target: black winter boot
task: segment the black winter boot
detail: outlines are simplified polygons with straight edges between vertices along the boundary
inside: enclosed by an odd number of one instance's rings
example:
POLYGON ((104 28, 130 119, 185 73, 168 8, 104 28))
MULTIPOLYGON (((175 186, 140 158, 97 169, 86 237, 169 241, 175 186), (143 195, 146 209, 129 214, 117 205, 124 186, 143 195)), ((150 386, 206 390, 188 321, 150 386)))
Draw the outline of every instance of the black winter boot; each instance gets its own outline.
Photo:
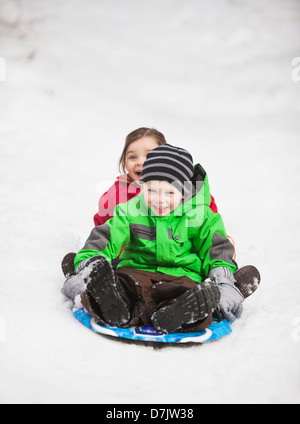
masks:
POLYGON ((76 253, 70 252, 63 258, 61 265, 63 273, 66 279, 67 278, 68 278, 74 275, 75 275, 74 264, 74 260, 76 256, 76 253))
POLYGON ((238 269, 234 275, 236 281, 235 285, 239 290, 242 294, 245 299, 250 296, 256 291, 260 284, 261 278, 259 271, 253 266, 249 265, 238 269))
POLYGON ((206 318, 216 310, 220 299, 220 291, 215 283, 204 281, 173 300, 153 314, 151 318, 154 328, 158 331, 164 333, 173 333, 184 325, 195 323, 206 318))
POLYGON ((127 295, 123 287, 116 276, 109 262, 102 256, 94 263, 94 267, 89 276, 86 291, 98 305, 104 320, 108 325, 116 327, 124 326, 130 321, 130 303, 127 295))

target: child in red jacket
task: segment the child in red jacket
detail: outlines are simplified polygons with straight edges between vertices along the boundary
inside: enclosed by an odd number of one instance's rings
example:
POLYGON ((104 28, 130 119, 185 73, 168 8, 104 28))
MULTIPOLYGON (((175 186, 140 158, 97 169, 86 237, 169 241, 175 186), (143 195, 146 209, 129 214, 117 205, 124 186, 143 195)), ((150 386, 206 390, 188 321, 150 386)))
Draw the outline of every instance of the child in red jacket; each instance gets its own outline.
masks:
MULTIPOLYGON (((127 136, 119 164, 120 171, 124 173, 119 176, 113 186, 105 193, 100 197, 98 205, 98 211, 94 216, 94 223, 96 227, 102 225, 113 216, 113 212, 116 206, 121 203, 125 203, 140 193, 140 189, 139 182, 143 165, 149 152, 158 147, 167 143, 163 134, 155 129, 142 127, 132 132, 127 136)), ((73 261, 76 253, 69 253, 64 258, 62 262, 63 273, 67 278, 74 274, 74 266, 73 261)), ((212 195, 210 207, 214 214, 218 212, 217 206, 212 195)))

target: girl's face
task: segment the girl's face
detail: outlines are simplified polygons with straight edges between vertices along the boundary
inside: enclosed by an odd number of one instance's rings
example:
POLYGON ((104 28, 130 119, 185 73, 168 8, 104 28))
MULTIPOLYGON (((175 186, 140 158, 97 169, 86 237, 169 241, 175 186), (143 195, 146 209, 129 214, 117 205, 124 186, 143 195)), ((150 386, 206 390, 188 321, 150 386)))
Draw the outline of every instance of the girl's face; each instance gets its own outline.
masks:
POLYGON ((126 155, 125 167, 131 179, 138 182, 140 179, 141 174, 143 165, 146 159, 148 153, 159 146, 157 142, 154 137, 148 136, 144 136, 129 145, 126 155))
POLYGON ((143 192, 145 200, 147 205, 155 215, 163 217, 168 215, 179 206, 181 202, 184 197, 180 191, 172 184, 166 181, 160 181, 152 180, 147 182, 143 186, 143 192))

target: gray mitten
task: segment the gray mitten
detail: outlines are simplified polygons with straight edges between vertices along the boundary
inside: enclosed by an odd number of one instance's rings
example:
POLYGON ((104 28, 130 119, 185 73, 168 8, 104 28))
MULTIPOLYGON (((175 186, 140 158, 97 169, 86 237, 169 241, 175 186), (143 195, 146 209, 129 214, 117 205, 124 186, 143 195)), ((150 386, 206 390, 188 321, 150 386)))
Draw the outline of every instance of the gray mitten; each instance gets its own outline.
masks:
POLYGON ((220 291, 221 295, 219 306, 223 316, 226 320, 230 322, 234 322, 236 318, 240 318, 243 311, 243 307, 244 297, 235 285, 235 281, 234 276, 230 269, 225 267, 219 267, 212 270, 209 274, 209 278, 217 284, 220 291))

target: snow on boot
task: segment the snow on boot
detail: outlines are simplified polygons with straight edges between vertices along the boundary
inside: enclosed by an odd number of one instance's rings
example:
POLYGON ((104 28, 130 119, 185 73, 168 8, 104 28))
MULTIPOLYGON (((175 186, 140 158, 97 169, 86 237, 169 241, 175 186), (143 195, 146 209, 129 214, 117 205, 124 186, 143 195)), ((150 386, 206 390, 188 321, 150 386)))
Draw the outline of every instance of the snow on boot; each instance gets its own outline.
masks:
POLYGON ((163 307, 153 314, 151 318, 154 328, 158 331, 164 333, 173 333, 184 325, 193 323, 206 318, 216 309, 220 299, 220 293, 216 284, 210 281, 205 281, 189 290, 163 307))
POLYGON ((115 275, 111 266, 105 257, 99 257, 99 260, 94 262, 94 266, 87 280, 87 286, 86 291, 93 299, 97 304, 106 323, 111 326, 117 327, 124 326, 130 319, 130 310, 128 297, 123 287, 115 275))
POLYGON ((251 295, 256 291, 259 286, 261 279, 261 277, 259 271, 253 266, 249 265, 238 269, 234 275, 235 281, 236 279, 235 285, 239 290, 242 294, 245 299, 251 295))
POLYGON ((61 265, 63 273, 66 279, 67 278, 68 278, 74 275, 75 275, 74 264, 74 260, 76 256, 76 253, 70 252, 63 258, 61 265))

